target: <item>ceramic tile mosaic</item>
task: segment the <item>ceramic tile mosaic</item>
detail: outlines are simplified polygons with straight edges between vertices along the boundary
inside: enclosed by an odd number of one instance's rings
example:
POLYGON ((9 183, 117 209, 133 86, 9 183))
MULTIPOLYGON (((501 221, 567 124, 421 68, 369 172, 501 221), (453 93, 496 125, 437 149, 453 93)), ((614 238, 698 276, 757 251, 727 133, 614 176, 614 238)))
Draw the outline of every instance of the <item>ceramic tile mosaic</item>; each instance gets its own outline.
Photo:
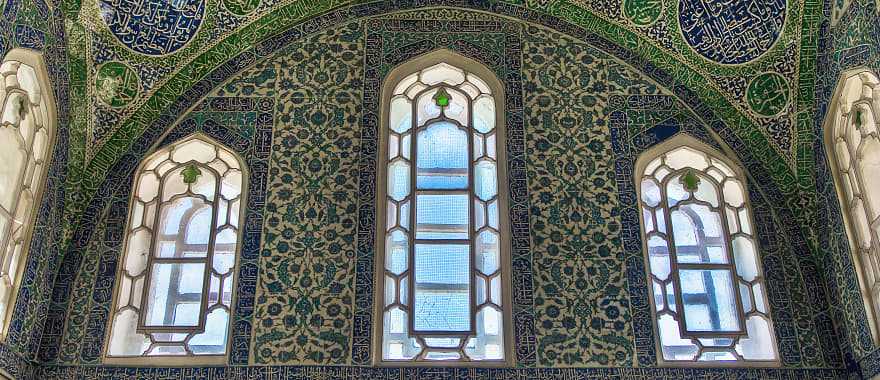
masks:
POLYGON ((6 340, 0 344, 0 369, 14 376, 29 377, 34 368, 34 361, 43 329, 54 275, 57 270, 57 258, 63 249, 63 216, 65 193, 65 180, 67 172, 69 134, 67 128, 68 75, 65 46, 66 38, 61 14, 54 9, 54 5, 42 0, 30 1, 7 1, 0 5, 0 57, 5 56, 8 51, 15 48, 24 48, 41 52, 48 69, 54 92, 58 117, 56 138, 41 206, 35 222, 34 235, 19 292, 13 310, 13 320, 6 340))
POLYGON ((721 1, 660 0, 464 1, 459 0, 374 2, 265 0, 184 0, 166 4, 133 0, 10 0, 0 3, 0 54, 17 46, 44 51, 59 105, 60 133, 11 334, 0 346, 0 368, 20 378, 475 378, 500 377, 595 378, 820 378, 869 377, 880 373, 880 352, 871 340, 821 141, 821 124, 840 71, 862 65, 880 70, 880 4, 875 0, 773 0, 751 7, 720 7, 721 1), (440 46, 475 58, 496 71, 512 97, 508 99, 513 234, 515 349, 518 366, 516 370, 380 369, 347 366, 371 363, 374 185, 378 88, 388 69, 408 58, 440 46), (200 129, 231 145, 249 159, 252 183, 229 364, 271 366, 182 369, 94 368, 100 361, 132 170, 152 146, 165 144, 200 129), (632 163, 639 152, 682 130, 716 146, 722 141, 738 156, 749 175, 775 327, 785 370, 686 370, 645 368, 657 363, 631 179, 632 163), (613 369, 547 369, 546 367, 617 367, 613 369), (425 7, 431 9, 405 14, 387 12, 425 7))
POLYGON ((814 226, 818 232, 818 251, 823 259, 821 263, 829 291, 829 308, 840 338, 840 345, 848 368, 859 368, 864 379, 880 374, 880 351, 873 341, 858 284, 849 241, 846 233, 834 183, 825 148, 823 129, 825 114, 831 110, 831 97, 836 89, 841 75, 844 71, 855 68, 867 68, 880 73, 880 5, 873 1, 827 0, 825 4, 825 12, 820 37, 818 80, 814 85, 817 96, 817 110, 813 124, 812 152, 816 170, 808 174, 815 178, 818 218, 814 226))
MULTIPOLYGON (((445 5, 484 10, 549 25, 582 29, 614 42, 636 56, 664 69, 678 84, 694 92, 710 111, 736 128, 736 132, 758 150, 775 158, 768 163, 772 176, 788 195, 797 192, 790 175, 804 163, 803 149, 798 150, 800 116, 810 103, 807 94, 797 91, 797 82, 810 78, 799 71, 813 69, 813 39, 801 38, 801 25, 811 25, 819 9, 804 1, 771 1, 757 8, 727 7, 713 3, 686 2, 679 4, 671 0, 623 1, 623 9, 613 0, 527 2, 517 5, 493 1, 372 2, 347 8, 344 1, 295 2, 288 0, 230 0, 211 2, 188 0, 169 10, 150 2, 130 0, 68 0, 65 7, 95 43, 91 49, 70 56, 83 59, 90 77, 89 93, 97 94, 100 90, 93 82, 100 79, 97 70, 106 64, 129 68, 142 82, 142 91, 127 106, 107 111, 99 104, 77 104, 79 111, 92 115, 87 141, 77 148, 87 153, 77 161, 72 177, 91 196, 112 164, 132 141, 189 87, 254 42, 320 17, 339 21, 400 9, 445 5), (692 7, 700 17, 682 18, 676 9, 692 7), (141 14, 143 19, 124 17, 125 12, 104 10, 117 8, 141 14), (713 57, 712 51, 724 51, 723 56, 713 57), (773 22, 753 22, 766 19, 773 22)), ((77 217, 87 205, 84 199, 69 199, 68 212, 77 217)))

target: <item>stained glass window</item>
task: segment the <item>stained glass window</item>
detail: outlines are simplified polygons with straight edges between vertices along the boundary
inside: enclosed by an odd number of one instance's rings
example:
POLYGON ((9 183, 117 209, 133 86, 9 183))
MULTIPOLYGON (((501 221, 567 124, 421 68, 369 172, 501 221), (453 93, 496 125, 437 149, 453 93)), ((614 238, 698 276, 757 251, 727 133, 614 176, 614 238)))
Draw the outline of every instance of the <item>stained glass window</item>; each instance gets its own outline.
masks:
POLYGON ((235 273, 241 227, 243 198, 245 187, 242 163, 235 154, 207 137, 197 134, 158 151, 144 161, 135 177, 124 253, 120 265, 107 354, 107 358, 187 356, 226 356, 235 273))
POLYGON ((847 228, 866 307, 876 340, 878 336, 877 327, 880 323, 880 138, 877 133, 880 122, 880 79, 871 72, 863 71, 846 77, 841 84, 836 98, 836 106, 833 110, 826 129, 829 134, 826 140, 829 157, 835 170, 834 176, 841 202, 841 208, 847 220, 847 228))
POLYGON ((21 49, 14 49, 8 53, 0 66, 0 219, 0 336, 5 336, 9 327, 13 308, 26 261, 37 212, 40 206, 41 196, 46 180, 48 163, 53 149, 56 122, 52 88, 48 81, 48 75, 41 56, 37 53, 21 49))
POLYGON ((382 360, 395 362, 456 361, 505 361, 504 315, 506 306, 503 297, 506 272, 502 263, 503 248, 500 221, 498 161, 499 129, 496 108, 497 95, 481 77, 448 63, 440 62, 410 74, 396 83, 388 101, 386 139, 385 202, 382 277, 382 360))
POLYGON ((774 365, 779 361, 766 293, 766 287, 744 177, 716 152, 692 139, 681 136, 648 152, 639 161, 638 180, 641 213, 653 306, 661 361, 667 363, 707 362, 728 363, 748 362, 774 365))

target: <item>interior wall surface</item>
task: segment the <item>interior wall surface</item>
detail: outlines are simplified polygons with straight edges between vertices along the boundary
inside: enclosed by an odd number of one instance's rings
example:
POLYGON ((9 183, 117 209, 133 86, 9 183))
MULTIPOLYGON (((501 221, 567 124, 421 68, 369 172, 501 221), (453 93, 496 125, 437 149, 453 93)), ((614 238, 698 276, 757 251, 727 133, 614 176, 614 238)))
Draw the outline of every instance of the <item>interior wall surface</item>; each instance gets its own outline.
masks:
POLYGON ((858 69, 871 70, 875 73, 880 73, 880 4, 872 0, 826 1, 823 22, 819 38, 818 68, 816 92, 817 104, 813 149, 815 162, 815 171, 817 219, 814 227, 817 231, 820 266, 824 269, 829 291, 829 310, 836 323, 846 366, 851 369, 858 369, 866 379, 880 374, 880 352, 872 336, 859 286, 857 272, 854 261, 829 162, 829 153, 825 145, 825 124, 827 115, 834 111, 832 97, 845 72, 858 69))
POLYGON ((563 34, 535 24, 457 9, 431 9, 401 14, 386 14, 341 23, 331 15, 312 24, 313 28, 291 30, 230 61, 201 82, 140 136, 113 169, 88 207, 60 267, 39 352, 39 376, 46 379, 139 377, 236 378, 302 377, 391 378, 430 376, 437 378, 483 378, 487 376, 577 376, 594 378, 645 376, 748 378, 838 378, 845 375, 839 342, 819 265, 791 214, 775 200, 782 199, 761 162, 724 122, 710 116, 693 94, 671 82, 669 76, 603 39, 563 34), (513 326, 516 369, 372 368, 374 231, 379 102, 382 80, 394 66, 441 47, 483 63, 498 76, 505 88, 512 251, 513 326), (134 170, 146 154, 199 130, 233 148, 247 160, 251 177, 228 366, 182 369, 109 367, 101 366, 117 266, 120 258, 134 170), (686 133, 742 161, 748 180, 782 368, 752 369, 659 369, 632 171, 639 153, 678 133, 686 133))
POLYGON ((11 49, 26 49, 40 54, 48 69, 50 90, 54 92, 57 119, 54 149, 50 155, 51 159, 41 203, 36 218, 28 257, 13 310, 12 320, 7 337, 0 345, 0 369, 12 376, 28 379, 35 371, 35 362, 49 306, 52 287, 59 262, 59 252, 63 251, 63 228, 61 215, 64 207, 66 173, 68 157, 67 141, 68 97, 68 78, 65 31, 63 17, 58 11, 56 2, 48 0, 29 0, 25 1, 5 1, 0 4, 0 61, 11 49))

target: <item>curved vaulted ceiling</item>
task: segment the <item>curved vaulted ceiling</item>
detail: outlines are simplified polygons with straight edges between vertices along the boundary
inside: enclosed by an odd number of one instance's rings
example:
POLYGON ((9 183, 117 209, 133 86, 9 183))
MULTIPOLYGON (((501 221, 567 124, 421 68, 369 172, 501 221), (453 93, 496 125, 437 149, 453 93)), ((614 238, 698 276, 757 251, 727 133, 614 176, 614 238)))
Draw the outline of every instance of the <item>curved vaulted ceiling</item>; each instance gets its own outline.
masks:
MULTIPOLYGON (((734 132, 763 163, 782 191, 790 195, 809 185, 812 166, 810 147, 813 141, 814 99, 813 91, 798 91, 815 87, 816 55, 822 4, 816 0, 771 0, 749 1, 704 0, 653 0, 509 1, 383 1, 377 2, 258 0, 70 0, 64 4, 70 20, 67 24, 70 60, 86 66, 85 75, 71 77, 71 87, 91 96, 72 101, 71 149, 75 163, 71 169, 71 181, 88 192, 97 188, 107 171, 126 152, 137 137, 163 120, 174 118, 178 100, 193 93, 191 86, 204 86, 206 77, 224 78, 215 71, 231 60, 253 60, 262 55, 260 44, 272 44, 272 36, 291 29, 303 34, 348 20, 418 7, 457 7, 473 9, 535 23, 606 44, 623 60, 643 62, 637 67, 655 69, 654 77, 681 96, 688 96, 696 114, 710 124, 722 124, 734 132)), ((70 205, 74 210, 83 208, 84 200, 70 205)))

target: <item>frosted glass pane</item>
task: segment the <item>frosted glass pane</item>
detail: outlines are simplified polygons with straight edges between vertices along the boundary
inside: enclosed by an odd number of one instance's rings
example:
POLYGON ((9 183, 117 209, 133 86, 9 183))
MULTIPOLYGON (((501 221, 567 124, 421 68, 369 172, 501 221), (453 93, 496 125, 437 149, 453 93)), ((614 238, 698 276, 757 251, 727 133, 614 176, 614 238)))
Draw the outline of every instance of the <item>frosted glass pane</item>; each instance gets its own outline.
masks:
POLYGON ((868 203, 872 209, 868 211, 869 219, 873 219, 880 215, 880 174, 880 142, 877 138, 872 137, 865 140, 859 151, 862 156, 859 161, 858 168, 864 182, 863 187, 864 195, 868 203))
POLYGON ((172 160, 178 163, 185 163, 193 160, 202 163, 207 163, 214 160, 216 157, 216 150, 215 146, 199 139, 192 139, 175 147, 171 154, 172 160))
POLYGON ((418 176, 417 183, 419 189, 468 189, 468 144, 467 133, 450 123, 441 122, 433 124, 418 134, 417 153, 417 172, 418 176))
POLYGON ((124 267, 130 276, 139 276, 146 268, 147 262, 150 252, 149 253, 152 236, 147 229, 142 229, 130 235, 126 252, 125 266, 124 267))
POLYGON ((709 164, 704 155, 699 152, 687 147, 681 147, 667 154, 666 159, 666 164, 675 170, 687 167, 694 168, 701 171, 707 168, 709 164))
POLYGON ((494 133, 486 137, 486 153, 489 157, 493 159, 497 159, 497 134, 494 133))
POLYGON ((19 189, 22 168, 25 163, 25 155, 23 151, 16 149, 19 145, 14 136, 14 129, 5 127, 0 129, 0 143, 3 149, 0 149, 0 207, 11 210, 16 198, 19 193, 19 189))
POLYGON ((497 230, 499 229, 499 222, 498 217, 499 219, 498 208, 498 200, 496 199, 488 204, 487 213, 489 226, 497 230))
POLYGON ((467 74, 467 80, 474 85, 483 93, 487 94, 491 94, 491 90, 485 81, 475 75, 471 74, 467 74))
POLYGON ((665 304, 663 291, 663 287, 657 281, 652 279, 651 282, 652 286, 654 303, 656 311, 661 311, 665 308, 665 304))
POLYGON ((644 222, 645 230, 646 234, 654 231, 655 229, 653 218, 653 214, 649 209, 643 208, 642 211, 642 218, 644 222))
POLYGON ((740 297, 743 308, 744 313, 747 314, 753 310, 753 305, 750 291, 748 285, 740 282, 739 285, 740 297))
POLYGON ((389 276, 384 276, 384 284, 385 288, 384 293, 384 306, 386 307, 394 303, 397 298, 397 288, 396 284, 395 279, 389 276))
POLYGON ((740 330, 741 326, 737 309, 732 274, 727 270, 702 270, 684 269, 679 271, 682 289, 681 295, 684 306, 684 320, 688 330, 695 332, 735 332, 740 330))
MULTIPOLYGON (((235 244, 230 245, 218 245, 215 250, 212 262, 212 266, 214 271, 221 275, 224 275, 230 272, 235 263, 235 244)), ((227 229, 220 233, 221 236, 229 234, 234 239, 236 236, 233 230, 227 229)), ((220 240, 219 236, 217 239, 220 240)))
POLYGON ((467 194, 436 195, 417 195, 416 212, 417 216, 416 239, 469 239, 469 213, 468 204, 469 198, 467 194))
POLYGON ((390 164, 388 168, 388 194, 393 200, 401 201, 409 195, 410 191, 410 167, 408 163, 402 160, 398 160, 390 164))
POLYGON ((163 185, 161 197, 162 201, 169 201, 173 196, 185 193, 190 188, 184 181, 182 174, 181 174, 185 167, 177 167, 164 176, 163 181, 163 185))
POLYGON ((494 99, 490 97, 481 97, 475 101, 473 105, 474 111, 474 128, 481 133, 487 133, 495 128, 495 119, 496 115, 495 108, 494 99))
POLYGON ((435 245, 417 244, 415 248, 415 282, 414 323, 416 331, 469 331, 471 327, 470 300, 470 250, 468 245, 435 245))
POLYGON ((682 338, 679 328, 679 323, 673 319, 670 315, 662 315, 657 319, 664 360, 691 360, 695 359, 699 349, 691 340, 682 338))
POLYGON ((223 354, 226 350, 226 346, 229 316, 227 311, 223 308, 216 308, 210 312, 206 318, 205 332, 194 336, 189 342, 189 348, 196 354, 223 354))
POLYGON ((741 354, 746 360, 770 360, 774 359, 776 355, 774 337, 770 330, 770 326, 768 321, 762 317, 758 316, 752 316, 747 320, 746 325, 748 333, 748 337, 740 340, 736 348, 737 352, 741 354))
POLYGON ((408 231, 411 227, 410 224, 410 220, 411 216, 410 213, 410 209, 411 201, 408 201, 401 203, 400 210, 400 226, 408 231))
POLYGON ((437 93, 438 89, 433 89, 422 94, 417 101, 417 120, 418 126, 422 126, 428 121, 436 118, 440 116, 441 110, 437 105, 433 97, 437 93))
POLYGON ((669 207, 675 206, 678 203, 690 197, 690 193, 686 190, 684 188, 681 182, 681 175, 678 175, 672 178, 671 178, 666 187, 667 202, 669 207))
POLYGON ((695 192, 694 191, 694 196, 697 200, 709 203, 713 208, 717 208, 720 204, 719 195, 715 187, 708 178, 705 178, 698 174, 701 180, 695 192))
POLYGON ((412 105, 410 101, 404 97, 400 97, 391 101, 391 105, 389 125, 390 129, 400 134, 408 130, 412 127, 412 105))
POLYGON ((674 240, 678 263, 714 263, 719 264, 728 262, 723 235, 721 216, 704 205, 687 204, 671 212, 674 240))
POLYGON ((390 272, 399 275, 408 269, 408 256, 409 252, 408 247, 408 238, 402 231, 396 230, 387 237, 386 242, 385 268, 390 272))
POLYGON ((112 327, 112 333, 110 339, 108 353, 111 356, 133 356, 142 354, 148 347, 150 343, 149 339, 145 336, 136 332, 138 320, 138 316, 132 309, 127 309, 115 315, 112 327))
POLYGON ((475 246, 476 248, 476 266, 479 271, 487 275, 492 275, 500 268, 499 245, 499 235, 490 231, 483 231, 478 235, 475 246))
POLYGON ((738 275, 742 277, 745 281, 750 282, 754 280, 758 275, 758 267, 756 257, 756 251, 753 243, 747 237, 739 236, 733 240, 733 246, 735 262, 738 275))
POLYGON ((406 89, 417 81, 418 81, 418 73, 413 73, 400 81, 395 87, 393 94, 395 95, 402 94, 406 89))
POLYGON ((475 165, 474 173, 475 171, 475 195, 481 199, 487 201, 493 198, 497 195, 497 176, 495 163, 491 161, 481 161, 475 165))
POLYGON ((479 230, 486 225, 486 207, 484 203, 478 200, 474 200, 475 225, 475 230, 479 230))
POLYGON ((669 276, 671 267, 668 247, 666 241, 658 236, 652 236, 648 241, 648 249, 651 274, 662 280, 666 280, 669 276))
POLYGON ((187 263, 182 264, 172 263, 155 263, 152 268, 148 294, 147 304, 145 308, 145 325, 155 327, 163 326, 168 327, 188 327, 197 326, 199 320, 205 264, 187 263))
POLYGON ((199 198, 187 197, 178 199, 163 205, 161 210, 158 231, 162 232, 157 240, 159 247, 155 256, 165 258, 188 257, 206 257, 208 250, 208 243, 211 232, 212 211, 211 206, 206 204, 199 198))
POLYGON ((648 206, 653 208, 659 205, 661 198, 660 189, 656 182, 652 179, 647 178, 642 181, 641 186, 641 200, 648 206))
MULTIPOLYGON (((185 241, 187 245, 205 245, 209 243, 213 214, 211 208, 204 207, 195 212, 186 223, 185 232, 185 241)), ((202 253, 197 250, 197 254, 202 253)))
POLYGON ((468 99, 464 93, 451 89, 446 89, 450 97, 450 101, 448 106, 444 107, 444 116, 455 121, 464 126, 470 125, 470 119, 468 99))
POLYGON ((728 179, 724 184, 723 192, 725 201, 727 203, 731 206, 736 208, 741 207, 744 203, 745 199, 744 190, 741 184, 737 180, 733 179, 728 179))
POLYGON ((388 138, 389 138, 388 145, 388 159, 391 160, 395 158, 399 155, 400 141, 399 137, 397 135, 389 133, 388 138))
POLYGON ((230 200, 237 198, 241 193, 242 177, 242 173, 236 170, 230 172, 223 177, 221 183, 221 194, 225 199, 230 200))
POLYGON ((422 71, 421 76, 421 82, 422 82, 428 85, 433 85, 442 82, 452 85, 457 85, 465 81, 465 75, 463 71, 453 66, 446 63, 440 63, 430 67, 422 71))

